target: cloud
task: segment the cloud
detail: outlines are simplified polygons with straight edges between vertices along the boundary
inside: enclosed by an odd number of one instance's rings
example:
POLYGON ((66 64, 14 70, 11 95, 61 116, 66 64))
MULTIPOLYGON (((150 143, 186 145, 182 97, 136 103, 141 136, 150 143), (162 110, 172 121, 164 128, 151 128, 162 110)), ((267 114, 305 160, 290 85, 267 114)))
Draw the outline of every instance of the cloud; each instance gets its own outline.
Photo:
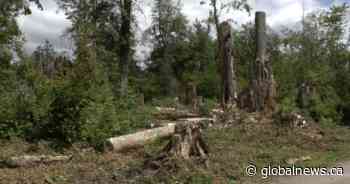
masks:
MULTIPOLYGON (((43 0, 45 10, 43 11, 38 10, 34 5, 32 8, 33 14, 29 16, 22 16, 17 20, 27 39, 25 47, 28 52, 32 52, 36 47, 46 39, 52 42, 57 50, 69 50, 73 47, 71 42, 62 38, 63 33, 71 24, 66 18, 63 12, 57 12, 58 8, 54 0, 43 0)), ((290 26, 302 19, 303 11, 303 4, 306 13, 322 8, 330 6, 331 2, 339 4, 340 3, 348 2, 348 0, 266 0, 248 0, 254 11, 265 11, 267 14, 267 21, 269 25, 273 27, 286 26, 290 26)), ((210 7, 208 0, 206 4, 201 5, 201 0, 182 0, 183 6, 183 12, 192 23, 197 19, 202 20, 206 19, 209 15, 210 7)), ((151 23, 151 7, 154 0, 141 0, 139 6, 140 12, 137 13, 138 26, 137 33, 138 37, 140 37, 142 31, 146 29, 151 23)), ((249 16, 246 12, 230 11, 232 12, 222 14, 221 20, 231 19, 236 22, 233 26, 236 28, 241 24, 254 20, 254 16, 249 16)), ((142 49, 137 52, 142 54, 142 49)), ((222 0, 219 2, 224 2, 229 0, 222 0)), ((146 48, 141 46, 137 48, 146 48)))
POLYGON ((62 12, 57 11, 58 7, 56 3, 52 0, 43 1, 44 10, 42 11, 38 9, 35 5, 31 6, 32 14, 27 16, 20 16, 17 20, 19 26, 24 34, 26 41, 24 46, 26 51, 30 53, 34 51, 36 47, 43 43, 46 39, 50 41, 54 46, 57 51, 69 51, 72 47, 69 41, 62 36, 64 32, 71 24, 69 20, 67 20, 65 14, 61 11, 62 12))

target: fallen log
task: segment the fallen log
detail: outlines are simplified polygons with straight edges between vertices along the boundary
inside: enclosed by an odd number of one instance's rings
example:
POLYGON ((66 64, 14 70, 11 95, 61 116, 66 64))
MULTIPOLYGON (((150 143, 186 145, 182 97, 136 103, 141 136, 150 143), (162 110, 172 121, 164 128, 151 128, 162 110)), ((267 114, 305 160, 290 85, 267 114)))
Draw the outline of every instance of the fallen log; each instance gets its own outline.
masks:
POLYGON ((175 124, 171 123, 172 124, 168 124, 168 126, 152 129, 128 135, 112 138, 108 139, 107 142, 107 146, 114 151, 121 151, 123 150, 132 148, 142 146, 157 139, 171 136, 175 131, 175 124))
POLYGON ((175 132, 175 128, 176 124, 182 123, 187 124, 196 124, 200 123, 206 126, 211 126, 215 120, 211 118, 188 118, 184 119, 180 119, 175 123, 170 123, 166 126, 147 130, 131 134, 118 137, 111 138, 106 141, 106 145, 108 149, 112 150, 117 152, 132 148, 143 146, 146 144, 161 138, 166 138, 172 136, 175 132))
POLYGON ((16 157, 12 157, 5 161, 6 166, 15 168, 20 167, 27 167, 34 166, 40 164, 47 164, 57 162, 64 162, 69 160, 73 157, 71 156, 52 156, 44 155, 34 156, 26 155, 24 156, 16 157))
POLYGON ((153 116, 155 116, 156 119, 161 120, 177 120, 187 118, 197 118, 202 116, 199 114, 194 113, 184 110, 178 110, 174 108, 164 108, 158 107, 156 108, 158 112, 154 113, 153 116))

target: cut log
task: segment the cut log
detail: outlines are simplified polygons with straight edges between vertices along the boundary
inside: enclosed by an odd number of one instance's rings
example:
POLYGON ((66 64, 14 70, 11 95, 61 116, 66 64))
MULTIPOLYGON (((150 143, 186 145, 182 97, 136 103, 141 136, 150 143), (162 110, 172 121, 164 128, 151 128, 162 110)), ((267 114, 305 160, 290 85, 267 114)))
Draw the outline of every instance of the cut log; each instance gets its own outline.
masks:
POLYGON ((175 127, 179 124, 196 124, 205 127, 211 126, 215 119, 209 118, 205 118, 201 117, 203 118, 191 118, 181 119, 177 121, 174 123, 170 123, 166 126, 152 129, 139 132, 132 134, 111 138, 106 141, 106 147, 116 152, 138 147, 143 146, 146 144, 161 138, 166 138, 172 136, 175 132, 175 127))
POLYGON ((174 108, 164 108, 158 107, 156 108, 158 112, 154 113, 153 116, 155 116, 156 119, 161 120, 177 120, 187 118, 194 118, 201 117, 201 115, 184 110, 178 110, 174 108))
POLYGON ((203 127, 212 127, 217 120, 214 118, 187 118, 185 119, 180 119, 180 121, 190 123, 201 123, 199 124, 203 125, 203 127))
POLYGON ((73 157, 71 156, 50 156, 46 155, 32 156, 26 155, 24 156, 16 157, 12 157, 5 161, 5 164, 9 167, 15 167, 13 168, 22 167, 27 167, 34 166, 40 164, 47 164, 57 162, 64 162, 69 160, 73 157))
POLYGON ((168 126, 152 129, 140 132, 133 134, 117 137, 108 139, 107 142, 107 146, 113 150, 114 151, 121 151, 127 149, 133 148, 145 145, 145 144, 153 141, 160 138, 165 138, 171 136, 175 131, 175 124, 168 124, 168 126))

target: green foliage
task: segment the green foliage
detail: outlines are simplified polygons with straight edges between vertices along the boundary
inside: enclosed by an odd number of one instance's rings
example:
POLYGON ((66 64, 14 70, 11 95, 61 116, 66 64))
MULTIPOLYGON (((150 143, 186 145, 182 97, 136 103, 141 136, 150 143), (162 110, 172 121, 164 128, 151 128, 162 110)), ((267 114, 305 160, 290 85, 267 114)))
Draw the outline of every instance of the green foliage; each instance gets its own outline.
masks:
POLYGON ((291 113, 297 111, 298 108, 297 107, 296 100, 294 98, 290 97, 286 97, 282 99, 279 105, 279 110, 282 114, 286 114, 291 113))
POLYGON ((347 5, 333 6, 328 10, 324 10, 308 15, 304 23, 304 28, 302 32, 289 30, 284 32, 286 36, 280 42, 284 50, 275 58, 274 70, 275 76, 278 83, 278 93, 281 100, 281 110, 288 111, 295 108, 294 99, 297 103, 296 106, 316 120, 322 122, 335 122, 339 123, 342 119, 342 114, 346 111, 340 110, 348 105, 343 105, 348 92, 345 92, 349 82, 344 81, 348 72, 345 71, 346 65, 346 60, 347 47, 343 40, 346 32, 344 24, 346 12, 348 8, 347 5), (301 91, 302 85, 307 84, 308 90, 303 99, 299 99, 301 93, 306 93, 301 91), (299 102, 308 101, 308 105, 299 102))
POLYGON ((136 96, 132 97, 129 96, 129 98, 124 100, 119 100, 116 102, 117 112, 118 116, 116 120, 118 123, 116 131, 116 135, 120 135, 129 133, 133 133, 135 130, 149 128, 151 123, 151 112, 153 112, 153 108, 148 106, 140 106, 137 101, 137 97, 136 96))
POLYGON ((202 174, 200 176, 199 174, 197 175, 191 176, 188 181, 189 183, 194 184, 212 184, 213 182, 213 178, 211 176, 207 176, 202 174))
MULTIPOLYGON (((137 61, 130 61, 129 94, 124 99, 118 96, 120 78, 123 73, 118 65, 123 62, 121 54, 130 49, 131 43, 121 46, 121 20, 132 20, 132 15, 124 18, 120 3, 113 1, 105 1, 97 2, 93 0, 84 1, 64 0, 57 1, 66 12, 73 25, 68 31, 76 45, 74 61, 60 57, 49 42, 37 48, 32 57, 26 57, 22 52, 22 39, 20 30, 15 20, 18 15, 31 13, 26 3, 30 1, 41 7, 39 0, 0 1, 0 66, 0 138, 20 137, 34 140, 45 139, 60 141, 65 143, 86 142, 97 147, 103 146, 103 141, 110 136, 120 135, 149 127, 153 108, 146 105, 140 106, 139 96, 144 96, 146 102, 150 102, 154 106, 179 107, 179 101, 189 96, 189 90, 195 91, 206 100, 199 108, 201 114, 208 115, 220 93, 220 85, 216 57, 217 41, 211 34, 211 18, 219 24, 220 12, 227 10, 249 10, 245 0, 222 2, 210 0, 213 11, 207 22, 196 21, 193 25, 189 24, 187 18, 181 11, 181 2, 156 0, 152 10, 152 26, 143 34, 152 44, 151 54, 143 67, 136 66, 137 61), (14 57, 20 61, 14 63, 14 57)), ((345 4, 314 12, 306 17, 302 30, 283 30, 283 36, 268 29, 268 39, 267 58, 273 65, 274 76, 277 82, 279 109, 281 113, 300 111, 323 124, 329 124, 350 119, 350 79, 349 64, 350 58, 349 45, 344 42, 346 35, 346 13, 349 7, 345 4), (303 97, 301 89, 305 83, 310 88, 303 97), (305 96, 307 103, 301 102, 305 96)), ((252 72, 251 64, 255 59, 255 33, 253 24, 248 23, 240 30, 234 32, 234 56, 240 89, 248 87, 252 72)), ((130 53, 126 58, 133 58, 134 51, 130 53)))
POLYGON ((211 110, 215 108, 217 104, 218 103, 214 100, 208 99, 204 99, 203 102, 203 104, 200 104, 199 109, 199 113, 202 115, 210 115, 211 110))

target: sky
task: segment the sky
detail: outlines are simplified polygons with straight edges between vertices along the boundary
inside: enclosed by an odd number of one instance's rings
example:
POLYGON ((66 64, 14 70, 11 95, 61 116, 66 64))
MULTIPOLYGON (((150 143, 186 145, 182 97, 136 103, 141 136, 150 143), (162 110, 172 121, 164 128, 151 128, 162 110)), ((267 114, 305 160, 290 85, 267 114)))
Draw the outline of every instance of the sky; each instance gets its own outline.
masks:
MULTIPOLYGON (((29 54, 39 45, 47 39, 52 43, 57 51, 66 51, 72 54, 73 43, 63 36, 66 29, 71 25, 69 20, 67 20, 63 11, 58 9, 58 7, 54 0, 43 0, 44 12, 32 5, 32 14, 28 16, 22 16, 18 18, 18 22, 22 31, 23 31, 26 39, 25 49, 29 54)), ((350 0, 303 0, 290 0, 248 0, 254 11, 265 11, 267 14, 267 22, 271 27, 286 26, 293 26, 293 24, 302 19, 303 13, 303 6, 306 13, 319 9, 326 8, 335 3, 339 3, 350 2, 350 0)), ((201 5, 201 0, 183 0, 183 13, 188 17, 190 21, 194 21, 197 19, 202 20, 208 17, 210 7, 208 3, 201 5)), ((139 0, 140 5, 143 9, 142 13, 137 14, 138 27, 135 31, 139 34, 150 25, 151 21, 150 17, 152 0, 139 0)), ((230 12, 228 13, 223 13, 222 20, 230 19, 234 22, 233 27, 236 28, 242 24, 253 20, 254 17, 244 12, 230 12)), ((137 48, 138 57, 145 57, 143 56, 147 50, 146 46, 139 45, 137 48)), ((220 0, 223 2, 228 0, 220 0)), ((350 19, 350 11, 349 13, 349 21, 350 19)))

